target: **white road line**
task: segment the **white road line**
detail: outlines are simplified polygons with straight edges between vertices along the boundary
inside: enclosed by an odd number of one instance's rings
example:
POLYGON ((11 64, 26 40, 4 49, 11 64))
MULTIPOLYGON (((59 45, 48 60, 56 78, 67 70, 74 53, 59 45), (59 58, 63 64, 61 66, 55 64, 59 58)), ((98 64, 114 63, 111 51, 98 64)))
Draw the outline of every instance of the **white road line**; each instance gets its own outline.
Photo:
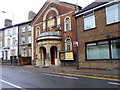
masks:
POLYGON ((0 81, 7 84, 12 86, 16 88, 21 88, 21 89, 23 88, 19 86, 6 81, 0 79, 0 81))
POLYGON ((55 75, 53 74, 42 73, 42 74, 50 76, 61 77, 72 79, 77 79, 75 80, 79 79, 79 78, 66 76, 55 75))
POLYGON ((116 85, 120 85, 120 83, 108 82, 110 84, 116 85))

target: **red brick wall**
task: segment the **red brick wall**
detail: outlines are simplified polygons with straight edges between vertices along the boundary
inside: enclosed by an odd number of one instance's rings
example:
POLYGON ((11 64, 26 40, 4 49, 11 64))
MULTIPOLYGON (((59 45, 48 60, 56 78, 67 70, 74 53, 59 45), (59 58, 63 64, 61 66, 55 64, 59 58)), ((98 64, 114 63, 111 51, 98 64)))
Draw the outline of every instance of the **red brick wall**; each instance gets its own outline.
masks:
POLYGON ((45 13, 50 7, 54 7, 58 9, 59 11, 60 16, 61 15, 68 12, 73 10, 73 8, 71 8, 58 4, 53 3, 49 4, 45 10, 39 15, 41 16, 36 19, 38 20, 33 23, 36 24, 43 21, 43 17, 45 13))
POLYGON ((78 32, 79 46, 79 54, 78 52, 79 59, 79 63, 81 68, 101 68, 110 69, 117 68, 118 64, 118 60, 98 60, 90 61, 86 61, 85 46, 85 42, 90 42, 94 41, 103 40, 107 39, 107 35, 111 35, 112 38, 116 38, 120 37, 118 34, 118 23, 109 25, 106 25, 106 19, 105 8, 100 8, 102 9, 97 10, 94 12, 95 14, 96 28, 86 31, 84 31, 84 25, 83 16, 81 16, 78 18, 77 19, 77 28, 78 32))
MULTIPOLYGON (((66 15, 62 17, 61 16, 62 29, 62 50, 64 51, 65 50, 64 46, 65 48, 64 43, 65 39, 68 37, 69 37, 73 40, 71 41, 76 41, 76 22, 74 17, 73 16, 74 13, 72 13, 67 15, 66 15), (69 32, 65 32, 64 27, 64 20, 66 16, 69 16, 71 19, 71 27, 72 31, 69 32)), ((75 47, 73 47, 74 53, 75 51, 75 47)))

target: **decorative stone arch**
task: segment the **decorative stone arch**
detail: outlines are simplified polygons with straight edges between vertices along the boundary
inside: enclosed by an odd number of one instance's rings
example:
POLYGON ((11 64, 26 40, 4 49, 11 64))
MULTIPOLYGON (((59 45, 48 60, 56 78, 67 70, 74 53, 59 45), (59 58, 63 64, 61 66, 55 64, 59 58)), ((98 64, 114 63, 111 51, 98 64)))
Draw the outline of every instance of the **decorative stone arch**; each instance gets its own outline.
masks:
POLYGON ((51 64, 54 64, 54 66, 56 61, 54 60, 58 57, 57 54, 57 50, 58 52, 57 46, 51 46, 50 50, 51 58, 51 64))
POLYGON ((46 26, 46 22, 45 21, 48 13, 52 10, 56 12, 56 13, 58 17, 59 13, 58 9, 54 7, 50 7, 45 13, 43 17, 43 28, 44 30, 46 26))
POLYGON ((59 13, 59 12, 57 8, 53 7, 52 7, 48 9, 45 13, 43 17, 43 21, 45 21, 48 13, 52 10, 54 10, 56 13, 58 17, 59 13))

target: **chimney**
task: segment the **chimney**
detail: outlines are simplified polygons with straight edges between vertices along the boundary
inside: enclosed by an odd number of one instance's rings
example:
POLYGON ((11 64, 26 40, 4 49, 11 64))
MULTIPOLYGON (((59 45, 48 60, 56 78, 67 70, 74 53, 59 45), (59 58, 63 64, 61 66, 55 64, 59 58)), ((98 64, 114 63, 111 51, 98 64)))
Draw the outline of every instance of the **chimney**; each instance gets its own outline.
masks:
POLYGON ((12 20, 8 19, 5 19, 4 23, 4 27, 11 26, 12 24, 12 20))
POLYGON ((35 17, 36 13, 32 11, 29 11, 28 16, 28 20, 31 20, 35 17))

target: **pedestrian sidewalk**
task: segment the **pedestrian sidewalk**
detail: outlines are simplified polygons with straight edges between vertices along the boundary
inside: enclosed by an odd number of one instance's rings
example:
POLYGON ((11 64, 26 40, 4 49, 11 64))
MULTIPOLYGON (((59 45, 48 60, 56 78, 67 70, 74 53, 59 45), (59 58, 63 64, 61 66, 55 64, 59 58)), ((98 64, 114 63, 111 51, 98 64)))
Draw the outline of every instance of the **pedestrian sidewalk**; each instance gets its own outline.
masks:
POLYGON ((37 67, 30 65, 26 65, 22 66, 2 66, 5 67, 17 69, 20 69, 34 71, 47 72, 51 73, 55 72, 58 73, 66 73, 70 74, 85 75, 91 76, 102 77, 109 78, 120 79, 120 75, 118 71, 119 70, 103 70, 89 69, 81 69, 77 70, 77 68, 73 67, 75 68, 71 67, 67 67, 57 66, 43 67, 37 67))

